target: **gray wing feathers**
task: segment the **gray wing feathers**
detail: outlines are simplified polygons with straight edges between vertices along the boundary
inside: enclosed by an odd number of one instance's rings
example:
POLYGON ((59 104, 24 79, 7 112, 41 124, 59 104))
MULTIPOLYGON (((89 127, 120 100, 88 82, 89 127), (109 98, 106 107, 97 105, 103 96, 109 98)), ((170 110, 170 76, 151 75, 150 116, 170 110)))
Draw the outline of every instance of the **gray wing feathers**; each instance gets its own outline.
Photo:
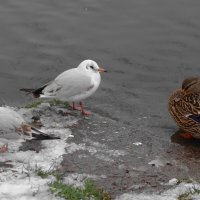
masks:
MULTIPOLYGON (((15 132, 15 129, 20 127, 21 124, 25 122, 24 120, 19 114, 12 110, 8 108, 4 107, 0 107, 0 135, 7 135, 5 134, 12 132, 16 134, 13 135, 17 135, 15 132)), ((11 137, 12 139, 12 136, 11 137)))
POLYGON ((64 72, 61 74, 43 90, 43 94, 46 96, 55 97, 62 96, 66 96, 64 97, 69 98, 71 97, 87 91, 88 90, 92 87, 92 82, 90 77, 86 75, 82 72, 76 68, 69 70, 64 72))

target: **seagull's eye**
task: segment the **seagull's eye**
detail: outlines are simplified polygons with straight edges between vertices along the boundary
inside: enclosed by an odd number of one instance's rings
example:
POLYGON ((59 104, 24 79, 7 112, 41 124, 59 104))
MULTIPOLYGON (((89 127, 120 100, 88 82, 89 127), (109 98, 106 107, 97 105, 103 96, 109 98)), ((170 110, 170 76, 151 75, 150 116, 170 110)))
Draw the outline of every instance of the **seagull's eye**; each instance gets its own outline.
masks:
POLYGON ((94 67, 92 66, 89 67, 92 69, 94 69, 94 67))

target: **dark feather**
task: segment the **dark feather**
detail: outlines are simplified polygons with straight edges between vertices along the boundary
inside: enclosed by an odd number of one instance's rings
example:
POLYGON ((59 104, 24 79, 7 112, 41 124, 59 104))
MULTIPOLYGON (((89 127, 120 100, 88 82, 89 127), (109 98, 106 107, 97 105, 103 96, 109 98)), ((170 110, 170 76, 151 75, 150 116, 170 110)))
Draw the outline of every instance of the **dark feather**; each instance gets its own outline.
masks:
POLYGON ((40 93, 41 95, 43 90, 48 84, 46 84, 41 87, 37 89, 33 89, 23 88, 19 90, 22 91, 27 92, 27 94, 28 94, 32 93, 34 98, 39 98, 40 97, 40 93))
POLYGON ((60 137, 52 135, 49 135, 44 133, 33 127, 31 127, 32 130, 36 132, 35 134, 33 131, 32 136, 33 136, 35 140, 49 140, 56 139, 60 139, 60 137))
POLYGON ((200 115, 190 115, 189 118, 190 118, 195 121, 195 122, 200 123, 200 115))
POLYGON ((21 87, 20 91, 27 92, 29 94, 33 92, 34 90, 35 89, 22 88, 21 87))

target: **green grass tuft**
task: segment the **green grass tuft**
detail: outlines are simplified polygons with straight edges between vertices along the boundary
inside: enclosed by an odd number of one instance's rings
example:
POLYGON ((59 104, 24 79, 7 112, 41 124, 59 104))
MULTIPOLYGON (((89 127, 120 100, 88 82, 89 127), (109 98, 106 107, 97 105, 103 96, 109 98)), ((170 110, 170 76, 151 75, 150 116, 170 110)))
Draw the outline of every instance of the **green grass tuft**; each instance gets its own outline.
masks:
POLYGON ((35 108, 39 106, 42 102, 43 101, 35 101, 37 102, 33 102, 28 104, 23 107, 28 109, 32 108, 35 108))
POLYGON ((57 99, 53 99, 53 100, 47 102, 50 103, 51 107, 52 106, 64 105, 66 108, 70 108, 70 106, 68 102, 65 102, 57 99))
POLYGON ((40 105, 45 102, 49 103, 51 106, 57 106, 62 105, 66 108, 70 108, 70 104, 67 102, 62 101, 55 99, 46 101, 39 100, 41 101, 35 101, 24 106, 23 107, 28 109, 32 108, 36 108, 40 105))
POLYGON ((61 174, 56 170, 52 170, 44 171, 42 168, 38 167, 37 169, 36 167, 35 173, 42 178, 46 178, 51 175, 52 175, 57 178, 55 179, 58 181, 62 180, 61 179, 61 174))
POLYGON ((193 200, 192 195, 199 194, 200 194, 200 189, 198 189, 194 187, 190 189, 188 190, 190 191, 186 191, 186 192, 181 194, 178 196, 178 200, 192 200, 192 198, 193 200))
POLYGON ((85 179, 84 185, 82 188, 76 187, 75 186, 63 183, 61 174, 60 174, 58 170, 48 170, 46 171, 44 170, 40 167, 36 166, 35 173, 42 178, 46 178, 51 175, 52 176, 56 177, 55 181, 49 184, 50 191, 55 194, 55 195, 63 198, 69 200, 110 200, 112 199, 109 193, 105 192, 102 188, 96 187, 92 181, 88 179, 86 181, 85 179))
POLYGON ((182 183, 191 183, 195 182, 191 179, 180 179, 179 181, 178 179, 177 185, 178 185, 182 183))
POLYGON ((68 200, 88 200, 92 199, 97 200, 111 200, 111 196, 106 192, 102 189, 95 186, 91 180, 87 180, 84 182, 84 186, 83 188, 79 188, 75 187, 72 185, 68 185, 60 181, 56 181, 50 184, 50 188, 51 192, 57 194, 55 195, 64 198, 68 200))

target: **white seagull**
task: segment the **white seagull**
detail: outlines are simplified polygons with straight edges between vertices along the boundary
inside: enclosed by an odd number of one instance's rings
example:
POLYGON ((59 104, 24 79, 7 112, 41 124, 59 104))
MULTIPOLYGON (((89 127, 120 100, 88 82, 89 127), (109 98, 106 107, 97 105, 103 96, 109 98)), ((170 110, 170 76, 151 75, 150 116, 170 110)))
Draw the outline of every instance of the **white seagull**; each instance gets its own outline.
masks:
POLYGON ((52 81, 48 83, 37 89, 21 89, 19 90, 31 93, 32 93, 34 98, 53 98, 58 99, 64 101, 72 102, 72 108, 75 110, 79 110, 83 113, 81 114, 87 115, 91 114, 91 113, 84 110, 83 102, 81 101, 92 95, 98 88, 100 84, 101 80, 100 72, 106 72, 106 70, 98 66, 98 65, 95 61, 91 60, 85 60, 79 64, 77 68, 73 68, 65 71, 59 75, 52 81), (75 102, 79 102, 80 103, 80 107, 76 107, 75 102))
MULTIPOLYGON (((42 132, 38 130, 32 126, 27 123, 18 113, 10 108, 6 107, 0 107, 0 140, 3 139, 17 139, 21 138, 28 139, 37 139, 41 140, 48 139, 61 139, 58 137, 49 135, 42 132)), ((6 144, 1 147, 0 148, 0 152, 7 152, 8 150, 8 144, 6 144)))

